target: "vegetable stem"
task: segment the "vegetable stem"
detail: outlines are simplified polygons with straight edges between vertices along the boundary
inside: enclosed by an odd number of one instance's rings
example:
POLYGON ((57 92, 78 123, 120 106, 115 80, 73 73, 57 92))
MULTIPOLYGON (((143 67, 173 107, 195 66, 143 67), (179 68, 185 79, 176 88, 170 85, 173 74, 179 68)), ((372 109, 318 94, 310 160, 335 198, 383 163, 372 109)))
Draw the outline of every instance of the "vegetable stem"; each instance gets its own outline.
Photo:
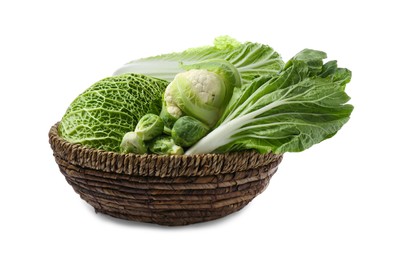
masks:
POLYGON ((227 144, 234 140, 233 135, 236 131, 245 125, 249 123, 255 118, 259 115, 285 103, 281 101, 275 101, 277 102, 271 103, 260 109, 244 115, 238 117, 232 120, 227 122, 223 122, 220 126, 216 128, 198 142, 185 153, 187 155, 198 154, 209 153, 217 149, 217 148, 227 144))

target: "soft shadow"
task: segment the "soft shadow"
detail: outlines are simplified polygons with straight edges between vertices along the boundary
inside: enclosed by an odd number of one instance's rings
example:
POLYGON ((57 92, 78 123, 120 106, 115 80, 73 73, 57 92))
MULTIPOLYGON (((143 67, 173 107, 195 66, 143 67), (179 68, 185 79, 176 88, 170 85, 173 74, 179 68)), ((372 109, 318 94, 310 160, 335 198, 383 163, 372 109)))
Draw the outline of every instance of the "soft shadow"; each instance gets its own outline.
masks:
POLYGON ((245 214, 246 209, 252 205, 250 203, 240 210, 224 217, 218 219, 200 223, 193 224, 182 226, 168 226, 160 225, 152 223, 148 223, 133 221, 126 220, 117 218, 101 213, 96 213, 94 209, 90 204, 84 203, 87 210, 94 214, 96 218, 102 221, 109 223, 120 225, 131 228, 153 229, 164 230, 171 230, 192 229, 207 228, 211 228, 222 225, 231 221, 235 221, 241 214, 245 214))

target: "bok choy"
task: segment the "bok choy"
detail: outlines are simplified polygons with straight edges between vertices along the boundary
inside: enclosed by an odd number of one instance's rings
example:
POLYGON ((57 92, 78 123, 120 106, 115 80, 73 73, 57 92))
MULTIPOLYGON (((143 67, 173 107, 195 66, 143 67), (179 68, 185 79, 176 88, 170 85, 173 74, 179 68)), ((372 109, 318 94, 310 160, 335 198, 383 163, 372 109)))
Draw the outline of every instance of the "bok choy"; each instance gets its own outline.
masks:
POLYGON ((351 72, 346 69, 337 67, 336 61, 322 63, 326 56, 325 52, 305 49, 290 60, 279 74, 275 76, 263 76, 256 79, 246 88, 244 94, 232 98, 229 108, 222 116, 214 129, 186 152, 187 155, 217 152, 222 153, 250 149, 254 149, 261 153, 272 152, 276 153, 293 152, 300 152, 336 134, 339 129, 347 122, 353 109, 352 105, 346 104, 350 98, 345 92, 345 87, 351 78, 351 72))

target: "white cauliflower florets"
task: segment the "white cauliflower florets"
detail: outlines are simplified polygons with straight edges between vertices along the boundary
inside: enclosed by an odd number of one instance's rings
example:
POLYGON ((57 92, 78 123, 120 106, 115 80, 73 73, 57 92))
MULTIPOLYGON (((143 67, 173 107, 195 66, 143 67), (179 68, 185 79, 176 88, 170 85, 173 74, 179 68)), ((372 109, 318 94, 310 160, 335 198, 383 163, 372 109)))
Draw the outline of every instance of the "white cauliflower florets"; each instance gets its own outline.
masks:
MULTIPOLYGON (((194 93, 202 103, 207 104, 212 104, 217 96, 220 92, 220 89, 223 84, 222 78, 215 73, 206 70, 200 69, 193 69, 188 71, 180 73, 176 76, 175 80, 183 79, 189 82, 191 88, 194 93)), ((181 110, 178 106, 173 99, 172 88, 177 87, 172 85, 176 82, 169 84, 165 91, 165 95, 164 97, 167 107, 167 112, 178 119, 183 114, 181 110)))
POLYGON ((171 84, 169 84, 166 89, 164 95, 164 99, 166 103, 167 112, 174 117, 177 118, 181 117, 183 113, 182 113, 181 109, 177 106, 173 99, 171 91, 171 84))
POLYGON ((197 95, 205 104, 212 104, 215 98, 220 92, 220 88, 223 83, 220 77, 216 74, 206 70, 194 69, 183 73, 187 80, 189 80, 192 84, 192 89, 197 95))

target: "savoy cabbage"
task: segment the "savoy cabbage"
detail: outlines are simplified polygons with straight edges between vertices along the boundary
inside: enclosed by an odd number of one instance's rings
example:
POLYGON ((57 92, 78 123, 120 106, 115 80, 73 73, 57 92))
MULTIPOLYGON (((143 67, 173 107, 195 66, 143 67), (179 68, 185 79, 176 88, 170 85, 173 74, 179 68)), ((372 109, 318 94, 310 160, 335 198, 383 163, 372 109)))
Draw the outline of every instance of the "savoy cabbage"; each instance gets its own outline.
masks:
POLYGON ((110 151, 119 151, 119 146, 123 137, 126 132, 133 131, 139 119, 147 113, 153 113, 158 114, 161 109, 162 94, 169 82, 142 75, 134 74, 124 74, 103 79, 94 84, 75 99, 68 108, 59 125, 59 133, 63 138, 72 143, 78 143, 93 148, 110 151))

